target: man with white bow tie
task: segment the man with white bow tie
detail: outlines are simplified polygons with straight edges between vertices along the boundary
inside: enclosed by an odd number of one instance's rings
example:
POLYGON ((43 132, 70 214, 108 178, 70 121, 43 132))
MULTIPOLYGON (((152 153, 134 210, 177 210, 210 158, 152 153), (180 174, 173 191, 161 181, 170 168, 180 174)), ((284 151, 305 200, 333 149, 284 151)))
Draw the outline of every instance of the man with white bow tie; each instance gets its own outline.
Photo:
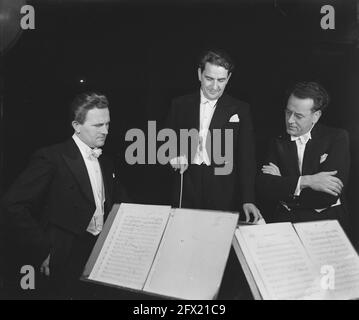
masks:
POLYGON ((318 123, 319 119, 329 103, 329 95, 321 85, 315 82, 299 82, 289 91, 287 105, 285 111, 285 121, 287 134, 277 138, 271 143, 267 162, 263 166, 258 179, 258 189, 263 197, 276 202, 277 206, 274 218, 275 221, 286 221, 297 222, 328 219, 338 219, 344 228, 347 228, 347 214, 343 205, 345 201, 344 192, 348 178, 350 161, 349 148, 349 137, 345 130, 327 127, 318 123))
POLYGON ((126 192, 115 178, 113 162, 105 156, 100 148, 104 145, 109 129, 110 120, 109 105, 107 98, 103 95, 95 93, 85 93, 77 96, 71 104, 73 136, 63 143, 41 149, 34 154, 28 167, 13 184, 1 200, 4 220, 9 231, 9 243, 13 243, 14 256, 20 256, 23 264, 38 267, 43 274, 49 277, 52 289, 68 295, 68 291, 72 289, 80 276, 98 236, 102 230, 104 222, 114 203, 126 201, 126 192))
MULTIPOLYGON (((189 208, 240 212, 240 220, 256 222, 263 218, 255 203, 255 184, 256 168, 254 135, 249 105, 224 93, 226 87, 234 69, 234 65, 231 58, 223 50, 206 50, 200 58, 197 73, 200 86, 197 92, 173 99, 167 122, 167 127, 173 129, 179 138, 181 129, 191 130, 196 129, 199 135, 194 144, 194 148, 182 155, 180 145, 176 148, 178 156, 170 160, 171 167, 183 173, 183 184, 182 207, 189 208), (221 162, 216 159, 216 154, 225 155, 221 162), (220 133, 220 137, 216 140, 216 134, 220 133)), ((241 289, 246 280, 240 272, 241 268, 233 248, 229 256, 222 283, 220 297, 226 299, 239 298, 242 294, 241 289)), ((181 177, 176 171, 174 180, 173 205, 179 207, 181 177)), ((191 145, 193 141, 189 141, 187 145, 191 145)))
MULTIPOLYGON (((181 154, 180 148, 177 149, 178 157, 171 159, 170 163, 175 170, 179 168, 183 175, 183 188, 182 207, 201 209, 236 211, 241 212, 241 219, 251 220, 255 222, 261 218, 260 212, 256 206, 254 190, 256 169, 254 137, 249 105, 244 102, 235 99, 224 93, 226 87, 233 71, 234 65, 228 54, 221 50, 206 50, 200 58, 197 71, 200 87, 196 93, 179 97, 173 100, 167 121, 167 127, 173 129, 179 138, 181 129, 198 129, 198 143, 195 150, 184 150, 186 154, 181 154), (229 148, 231 157, 220 163, 216 163, 215 154, 226 154, 229 148), (225 131, 230 132, 233 139, 226 139, 225 131), (220 132, 220 138, 216 140, 216 135, 215 131, 220 132), (220 168, 224 169, 222 173, 216 170, 220 168)), ((174 205, 179 206, 180 189, 180 177, 176 173, 174 187, 174 205)))

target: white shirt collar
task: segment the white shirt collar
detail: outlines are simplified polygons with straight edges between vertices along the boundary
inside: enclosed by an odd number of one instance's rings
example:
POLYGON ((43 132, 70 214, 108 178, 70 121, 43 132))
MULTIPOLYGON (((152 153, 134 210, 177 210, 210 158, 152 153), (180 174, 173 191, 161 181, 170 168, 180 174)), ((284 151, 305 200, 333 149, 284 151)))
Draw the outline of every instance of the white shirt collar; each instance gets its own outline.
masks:
POLYGON ((311 134, 312 128, 313 130, 314 124, 311 129, 306 133, 300 136, 296 137, 295 136, 291 136, 291 141, 294 141, 299 140, 302 144, 306 144, 309 140, 310 139, 312 139, 311 134))
POLYGON ((80 150, 80 151, 84 158, 88 158, 92 159, 92 157, 93 157, 97 158, 102 152, 103 151, 99 148, 92 149, 77 136, 75 132, 72 137, 74 141, 80 150), (98 153, 97 154, 95 157, 94 153, 98 153))
POLYGON ((79 147, 80 151, 86 154, 88 154, 91 150, 91 148, 79 138, 76 134, 75 132, 72 137, 78 147, 79 147))
POLYGON ((213 108, 215 106, 216 106, 218 99, 214 100, 210 100, 204 96, 202 89, 200 89, 200 99, 201 99, 200 103, 203 104, 207 104, 207 103, 213 108))

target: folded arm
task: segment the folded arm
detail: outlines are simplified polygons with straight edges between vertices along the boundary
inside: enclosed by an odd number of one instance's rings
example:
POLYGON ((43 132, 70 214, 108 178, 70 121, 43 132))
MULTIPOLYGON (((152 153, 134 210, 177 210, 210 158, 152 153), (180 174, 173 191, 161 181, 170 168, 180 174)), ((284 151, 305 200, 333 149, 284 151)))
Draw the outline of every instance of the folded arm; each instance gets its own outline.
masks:
POLYGON ((294 205, 299 208, 305 208, 309 207, 316 208, 324 208, 336 203, 347 181, 350 162, 349 153, 349 139, 346 131, 342 131, 334 139, 328 151, 328 157, 323 163, 320 168, 320 172, 310 175, 299 176, 295 175, 289 176, 282 176, 279 167, 279 157, 272 145, 268 165, 262 166, 262 171, 258 178, 258 188, 261 193, 268 198, 279 201, 292 202, 294 201, 294 205))
POLYGON ((324 208, 336 203, 347 184, 350 164, 349 143, 349 139, 348 135, 345 131, 341 131, 341 134, 338 134, 333 142, 329 151, 328 152, 328 157, 322 165, 320 173, 310 176, 303 176, 302 181, 303 188, 300 195, 300 204, 303 206, 307 206, 311 204, 316 208, 324 208))

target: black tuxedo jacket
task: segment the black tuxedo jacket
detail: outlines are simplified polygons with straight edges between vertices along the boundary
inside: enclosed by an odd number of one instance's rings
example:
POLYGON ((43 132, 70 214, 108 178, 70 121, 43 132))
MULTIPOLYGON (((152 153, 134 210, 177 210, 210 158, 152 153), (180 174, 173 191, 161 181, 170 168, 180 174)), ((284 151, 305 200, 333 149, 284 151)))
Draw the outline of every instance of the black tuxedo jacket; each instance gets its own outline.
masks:
MULTIPOLYGON (((214 199, 213 205, 212 209, 227 210, 234 210, 238 211, 242 203, 250 202, 254 202, 254 191, 256 167, 254 137, 249 105, 233 98, 224 93, 219 99, 209 127, 212 139, 212 157, 211 168, 222 167, 226 164, 215 164, 213 160, 213 152, 216 147, 218 151, 218 143, 213 147, 214 129, 220 130, 221 134, 221 146, 222 154, 224 155, 225 138, 224 129, 230 129, 233 133, 233 156, 230 160, 233 168, 231 172, 227 175, 215 175, 213 169, 207 178, 208 194, 205 196, 214 199), (230 122, 231 116, 238 115, 239 122, 230 122)), ((167 127, 174 129, 178 138, 180 129, 197 129, 199 132, 200 120, 200 93, 198 89, 197 93, 180 97, 173 100, 170 112, 167 121, 167 127)), ((186 155, 190 162, 193 160, 196 150, 192 150, 186 155)), ((175 186, 179 186, 179 182, 175 181, 175 186)), ((176 174, 177 179, 180 175, 176 174)))
MULTIPOLYGON (((30 251, 35 263, 41 263, 51 252, 50 266, 62 265, 71 250, 75 238, 85 232, 95 211, 95 202, 88 173, 80 151, 72 138, 68 141, 39 150, 33 156, 29 165, 13 184, 1 200, 4 227, 10 242, 26 248, 30 251)), ((126 201, 126 192, 114 177, 114 170, 112 162, 103 154, 99 159, 102 172, 105 191, 105 219, 115 202, 126 201)))
MULTIPOLYGON (((338 201, 338 197, 330 195, 324 192, 315 191, 309 188, 302 189, 299 197, 293 197, 300 174, 298 163, 297 147, 295 141, 290 141, 290 135, 286 134, 274 140, 270 145, 268 158, 265 164, 271 162, 277 165, 281 171, 281 176, 260 173, 257 182, 257 186, 261 196, 274 201, 284 201, 294 212, 310 213, 307 218, 313 220, 323 219, 327 217, 341 219, 341 217, 330 216, 329 214, 333 208, 338 212, 337 207, 329 208, 338 201), (317 213, 312 209, 321 209, 328 208, 325 212, 317 213)), ((345 130, 327 127, 323 125, 316 124, 311 132, 311 138, 307 143, 303 158, 302 171, 302 175, 312 175, 320 172, 337 170, 338 172, 336 176, 344 183, 344 190, 340 197, 342 205, 345 201, 344 196, 345 189, 347 185, 350 163, 349 140, 348 134, 345 130)), ((298 217, 298 221, 302 220, 298 217)))

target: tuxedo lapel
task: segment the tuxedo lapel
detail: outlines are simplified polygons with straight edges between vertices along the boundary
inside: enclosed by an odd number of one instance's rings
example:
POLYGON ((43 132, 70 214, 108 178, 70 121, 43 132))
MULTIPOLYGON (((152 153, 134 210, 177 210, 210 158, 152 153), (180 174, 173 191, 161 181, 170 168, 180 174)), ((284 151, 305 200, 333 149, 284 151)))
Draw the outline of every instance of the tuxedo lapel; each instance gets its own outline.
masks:
MULTIPOLYGON (((221 129, 228 122, 230 118, 236 111, 236 106, 234 106, 228 103, 227 102, 224 96, 222 96, 222 97, 218 99, 216 108, 212 117, 209 127, 209 132, 211 133, 212 143, 214 143, 213 138, 214 140, 214 134, 213 129, 221 129)), ((206 149, 207 147, 207 153, 208 151, 208 135, 205 142, 206 149)))
POLYGON ((193 118, 188 120, 192 121, 190 128, 192 127, 197 129, 198 131, 200 128, 200 95, 198 92, 193 98, 193 102, 192 100, 193 106, 193 110, 195 110, 194 115, 194 117, 191 117, 193 118))
POLYGON ((236 113, 236 106, 229 104, 225 96, 222 96, 218 101, 209 128, 209 130, 222 128, 229 120, 231 116, 235 113, 236 113))
POLYGON ((189 99, 185 105, 183 105, 184 116, 183 123, 186 125, 182 125, 182 128, 192 129, 193 128, 199 130, 200 122, 200 96, 199 92, 190 96, 189 99))
POLYGON ((282 156, 284 159, 284 163, 288 164, 288 166, 289 174, 294 174, 299 176, 300 174, 298 160, 298 154, 296 145, 295 141, 291 141, 289 135, 287 135, 286 138, 281 141, 282 148, 282 156))
POLYGON ((320 138, 320 130, 319 125, 317 125, 312 129, 311 134, 311 139, 307 142, 303 158, 302 173, 303 175, 308 174, 316 167, 317 156, 318 150, 320 150, 321 139, 320 138))
POLYGON ((99 159, 99 163, 101 168, 103 181, 104 186, 105 200, 105 205, 111 203, 112 203, 111 195, 112 193, 110 188, 112 179, 113 179, 111 170, 109 170, 109 166, 107 164, 106 166, 105 160, 103 156, 101 156, 97 159, 99 159))
POLYGON ((80 151, 75 143, 72 138, 65 144, 65 149, 63 153, 63 157, 66 163, 73 174, 80 187, 80 188, 88 200, 94 203, 95 202, 92 189, 90 180, 85 163, 82 156, 80 151))

